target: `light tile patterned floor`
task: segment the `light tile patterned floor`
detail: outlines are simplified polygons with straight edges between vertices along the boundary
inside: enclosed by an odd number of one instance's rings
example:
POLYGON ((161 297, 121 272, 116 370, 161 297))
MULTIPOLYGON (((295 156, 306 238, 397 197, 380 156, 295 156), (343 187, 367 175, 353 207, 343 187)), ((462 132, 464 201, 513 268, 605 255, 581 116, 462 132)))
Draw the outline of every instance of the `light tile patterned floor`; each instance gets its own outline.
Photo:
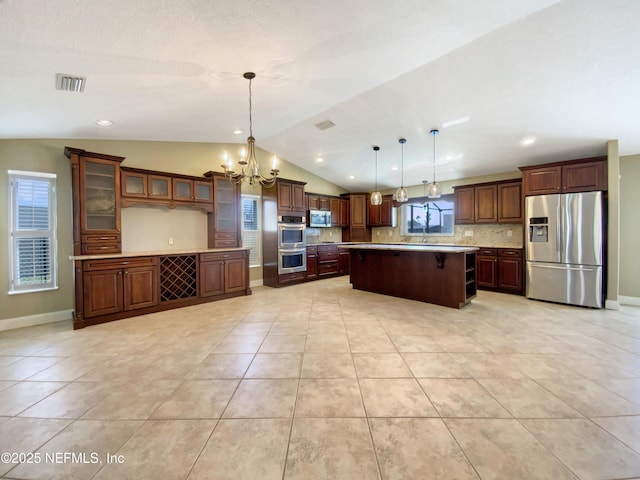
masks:
POLYGON ((22 454, 23 463, 0 462, 0 477, 15 479, 352 479, 627 479, 640 477, 640 307, 625 307, 619 311, 594 310, 530 301, 522 297, 484 292, 462 311, 357 291, 343 277, 278 289, 258 287, 251 296, 153 314, 73 331, 69 321, 0 333, 0 451, 22 454))

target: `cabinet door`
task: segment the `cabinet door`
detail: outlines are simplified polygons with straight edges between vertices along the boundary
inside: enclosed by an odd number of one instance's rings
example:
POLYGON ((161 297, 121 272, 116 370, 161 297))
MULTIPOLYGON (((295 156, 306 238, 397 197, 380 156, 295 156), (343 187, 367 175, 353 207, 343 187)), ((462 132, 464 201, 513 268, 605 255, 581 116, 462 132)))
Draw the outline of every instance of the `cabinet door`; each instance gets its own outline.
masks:
POLYGON ((350 224, 350 199, 340 199, 340 226, 344 227, 348 227, 350 224))
POLYGON ((225 286, 224 282, 225 276, 225 268, 223 259, 216 261, 209 261, 200 263, 199 279, 200 297, 206 297, 220 295, 225 292, 225 286))
POLYGON ((526 170, 523 171, 523 188, 525 196, 556 193, 560 193, 561 187, 562 186, 561 179, 562 170, 560 166, 555 166, 553 167, 543 167, 526 170))
POLYGON ((225 265, 224 278, 225 284, 224 289, 225 293, 235 292, 245 290, 247 281, 246 274, 247 259, 243 258, 241 259, 235 259, 225 260, 225 265))
POLYGON ((122 269, 115 269, 111 270, 91 271, 84 272, 83 277, 84 317, 90 317, 118 313, 123 310, 123 286, 122 269))
POLYGON ((381 211, 382 205, 372 205, 370 201, 370 196, 369 194, 366 206, 367 212, 367 226, 380 226, 381 211))
POLYGON ((120 173, 119 164, 106 160, 81 157, 80 166, 80 198, 81 233, 106 232, 120 232, 120 173))
POLYGON ((124 281, 124 310, 132 310, 140 308, 155 306, 159 303, 159 271, 158 267, 134 267, 124 269, 123 275, 124 281))
POLYGON ((307 250, 306 259, 307 264, 306 277, 308 279, 313 279, 317 278, 318 274, 317 254, 316 252, 307 250))
POLYGON ((485 186, 478 186, 474 188, 475 200, 475 219, 476 223, 497 223, 497 189, 496 185, 487 185, 485 186))
POLYGON ((194 185, 192 180, 188 180, 179 178, 173 178, 173 199, 183 201, 193 201, 194 197, 194 185))
POLYGON ((277 182, 278 210, 291 210, 293 206, 293 201, 292 184, 285 182, 277 182))
POLYGON ((607 190, 607 174, 606 163, 603 161, 596 161, 587 163, 573 164, 562 166, 562 177, 563 191, 568 193, 573 192, 598 191, 607 190))
POLYGON ((308 209, 317 210, 320 208, 319 205, 319 197, 315 195, 308 195, 308 209))
POLYGON ((305 209, 304 196, 304 185, 292 184, 292 194, 291 192, 292 198, 292 210, 301 212, 303 213, 305 209))
POLYGON ((522 223, 523 219, 522 208, 522 186, 521 182, 515 182, 511 183, 498 184, 498 223, 522 223))
POLYGON ((350 223, 351 227, 366 227, 366 219, 367 221, 366 213, 367 211, 366 206, 367 196, 364 194, 355 194, 350 197, 351 208, 350 223))
POLYGON ((215 229, 216 233, 231 233, 236 235, 238 230, 239 193, 238 186, 234 184, 225 178, 216 178, 214 181, 214 203, 215 229))
POLYGON ((340 215, 341 214, 340 209, 340 199, 336 198, 330 198, 330 202, 331 222, 332 226, 337 227, 342 226, 340 215))
POLYGON ((380 206, 380 221, 379 226, 392 226, 392 214, 393 204, 392 197, 385 196, 381 205, 380 206))
POLYGON ((476 280, 477 286, 492 287, 497 287, 497 263, 498 261, 496 256, 481 256, 477 256, 476 273, 476 280))
POLYGON ((523 272, 522 270, 523 262, 521 258, 499 258, 499 270, 498 274, 499 282, 498 287, 504 289, 513 290, 518 292, 522 291, 522 280, 523 272))
POLYGON ((455 188, 454 192, 455 210, 455 224, 472 224, 475 220, 475 211, 474 204, 475 206, 474 187, 463 187, 461 188, 455 188))
POLYGON ((202 202, 211 202, 213 197, 212 192, 212 183, 208 181, 194 181, 194 195, 195 201, 202 202))
POLYGON ((345 251, 340 250, 339 254, 338 265, 338 273, 342 275, 349 274, 350 264, 350 254, 349 250, 345 251))
POLYGON ((330 211, 330 199, 327 197, 319 197, 319 209, 325 211, 330 211))
POLYGON ((147 175, 142 173, 121 171, 121 196, 143 198, 147 198, 147 175))
POLYGON ((172 199, 172 182, 171 177, 166 176, 156 175, 149 174, 147 178, 148 182, 148 194, 149 198, 168 200, 172 199))

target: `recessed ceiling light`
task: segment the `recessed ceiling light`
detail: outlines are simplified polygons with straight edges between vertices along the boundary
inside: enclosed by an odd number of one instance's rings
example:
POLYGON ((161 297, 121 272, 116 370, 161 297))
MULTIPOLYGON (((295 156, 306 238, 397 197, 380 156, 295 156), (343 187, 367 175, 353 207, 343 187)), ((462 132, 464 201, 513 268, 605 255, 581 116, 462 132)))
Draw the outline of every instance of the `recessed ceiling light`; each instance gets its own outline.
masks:
POLYGON ((398 169, 398 167, 396 166, 392 166, 392 171, 397 171, 398 169))
POLYGON ((355 180, 355 176, 354 175, 350 175, 349 178, 351 180, 355 180))
POLYGON ((113 124, 113 122, 109 120, 105 119, 100 119, 102 120, 98 120, 94 123, 99 126, 112 126, 113 124))
POLYGON ((466 122, 469 121, 470 117, 468 116, 463 116, 465 117, 460 117, 460 118, 445 122, 442 124, 442 128, 446 128, 461 124, 466 122))
POLYGON ((316 162, 320 163, 324 162, 324 159, 321 157, 317 157, 316 160, 316 162))
POLYGON ((536 138, 532 136, 528 136, 521 139, 520 144, 522 146, 529 146, 535 143, 536 142, 536 138))
POLYGON ((237 129, 232 132, 235 135, 240 135, 244 133, 244 131, 239 129, 237 129))
POLYGON ((449 154, 451 155, 447 155, 446 158, 447 161, 458 160, 462 158, 463 158, 463 154, 449 154))

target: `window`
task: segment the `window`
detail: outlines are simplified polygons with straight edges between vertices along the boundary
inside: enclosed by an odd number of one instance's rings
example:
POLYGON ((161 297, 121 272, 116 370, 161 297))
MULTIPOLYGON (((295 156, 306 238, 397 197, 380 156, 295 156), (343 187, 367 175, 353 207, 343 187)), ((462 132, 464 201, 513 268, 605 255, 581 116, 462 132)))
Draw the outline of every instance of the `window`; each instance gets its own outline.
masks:
POLYGON ((409 236, 416 235, 433 235, 450 236, 454 235, 454 217, 453 213, 454 203, 453 195, 444 195, 437 199, 430 199, 426 197, 415 199, 401 207, 401 235, 409 236))
POLYGON ((242 238, 243 246, 250 248, 250 267, 261 266, 261 230, 260 197, 251 195, 242 195, 242 238))
POLYGON ((57 288, 56 240, 55 233, 56 222, 55 207, 55 174, 9 171, 9 197, 10 271, 10 293, 23 293, 57 288))

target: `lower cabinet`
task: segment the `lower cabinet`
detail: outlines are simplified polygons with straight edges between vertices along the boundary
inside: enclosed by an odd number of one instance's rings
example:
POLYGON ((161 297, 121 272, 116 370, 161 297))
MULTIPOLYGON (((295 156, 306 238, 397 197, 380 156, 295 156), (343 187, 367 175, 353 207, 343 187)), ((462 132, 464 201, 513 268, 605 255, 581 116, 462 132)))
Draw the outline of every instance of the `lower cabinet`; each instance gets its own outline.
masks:
POLYGON ((200 267, 199 290, 200 297, 206 297, 242 291, 246 289, 247 281, 246 273, 247 269, 247 260, 245 252, 233 252, 229 253, 205 253, 200 255, 200 267))
POLYGON ((524 294, 523 271, 523 249, 494 248, 482 248, 477 252, 476 263, 476 282, 479 289, 495 290, 507 293, 524 294))
POLYGON ((334 276, 338 274, 338 261, 339 255, 337 245, 330 244, 332 245, 318 245, 318 276, 321 277, 334 276))
POLYGON ((306 280, 313 280, 317 279, 318 275, 317 246, 306 246, 306 280))
POLYGON ((338 275, 348 275, 350 266, 350 254, 349 250, 345 250, 339 249, 338 270, 338 275))
POLYGON ((349 274, 349 250, 338 249, 338 244, 331 244, 327 244, 311 245, 307 246, 307 263, 306 280, 308 281, 349 274))
POLYGON ((159 303, 159 266, 157 257, 140 257, 109 260, 97 260, 85 262, 83 276, 84 298, 84 316, 88 318, 103 315, 116 313, 154 306, 159 303))
POLYGON ((231 251, 209 251, 205 253, 89 259, 75 257, 75 299, 74 328, 82 328, 86 326, 134 316, 242 295, 250 295, 248 249, 235 249, 231 251))

